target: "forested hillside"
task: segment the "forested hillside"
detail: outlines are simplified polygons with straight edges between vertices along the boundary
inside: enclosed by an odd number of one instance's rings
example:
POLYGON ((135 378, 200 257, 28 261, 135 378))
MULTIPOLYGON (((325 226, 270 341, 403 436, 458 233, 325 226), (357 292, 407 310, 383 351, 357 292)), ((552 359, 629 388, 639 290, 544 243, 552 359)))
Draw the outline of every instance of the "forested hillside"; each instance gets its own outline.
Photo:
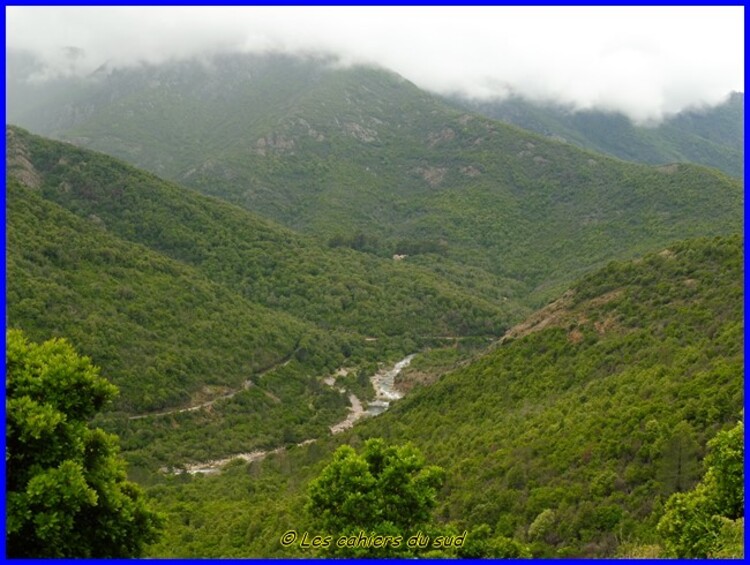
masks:
POLYGON ((417 267, 345 249, 330 249, 233 206, 178 187, 105 156, 39 138, 13 127, 8 130, 8 322, 39 341, 54 336, 67 337, 121 388, 116 411, 108 414, 104 426, 122 436, 125 448, 148 446, 148 457, 138 463, 149 468, 202 460, 259 447, 275 447, 328 433, 328 426, 345 416, 349 403, 347 394, 320 384, 322 379, 344 365, 364 369, 425 347, 445 336, 497 337, 525 310, 513 296, 514 285, 489 276, 474 278, 464 291, 457 283, 417 267), (151 413, 154 417, 135 420, 131 417, 151 413))
POLYGON ((314 56, 226 55, 98 70, 89 76, 27 81, 37 63, 9 54, 8 119, 6 130, 7 326, 28 351, 65 349, 67 356, 116 385, 120 395, 74 424, 80 433, 93 425, 118 436, 128 471, 166 521, 163 536, 146 550, 151 557, 309 557, 313 556, 560 557, 736 556, 744 524, 737 477, 743 414, 743 187, 741 181, 741 94, 713 112, 684 112, 649 131, 627 125, 616 115, 556 113, 513 102, 499 116, 539 131, 531 132, 488 118, 427 93, 393 72, 314 56), (405 536, 423 534, 467 543, 426 547, 301 547, 301 533, 405 536), (69 345, 27 345, 64 337, 69 345))
POLYGON ((409 255, 405 260, 444 273, 460 273, 465 266, 519 282, 538 304, 555 295, 583 273, 616 257, 624 258, 655 249, 679 238, 732 232, 740 229, 742 194, 741 184, 716 172, 686 164, 652 168, 608 158, 451 107, 391 72, 365 67, 340 68, 325 59, 238 55, 216 57, 205 64, 189 61, 100 72, 91 77, 58 85, 57 103, 17 116, 20 125, 111 154, 178 182, 229 201, 312 235, 334 247, 350 247, 382 256, 409 255))
POLYGON ((8 240, 7 272, 8 280, 9 324, 23 328, 32 338, 67 337, 94 358, 121 389, 120 407, 125 411, 152 410, 188 402, 191 394, 211 385, 240 385, 243 375, 249 375, 291 354, 304 335, 317 332, 314 327, 251 303, 206 279, 194 270, 138 245, 129 244, 115 237, 100 224, 81 219, 12 180, 7 186, 8 240))
POLYGON ((232 465, 220 476, 166 481, 149 492, 169 514, 168 535, 153 551, 155 555, 310 555, 310 550, 281 548, 279 538, 287 529, 306 530, 314 521, 303 513, 306 483, 319 473, 336 444, 360 445, 365 438, 376 436, 396 444, 411 440, 425 455, 428 463, 442 466, 448 474, 433 516, 436 523, 453 524, 457 531, 487 525, 484 535, 512 538, 528 546, 535 556, 665 556, 665 545, 656 528, 670 494, 690 491, 704 474, 699 462, 706 454, 706 442, 742 418, 743 396, 742 248, 740 236, 682 242, 635 262, 613 263, 577 283, 559 299, 508 333, 494 350, 469 365, 444 375, 436 384, 418 390, 383 415, 366 422, 336 440, 295 448, 248 466, 232 465))
POLYGON ((330 249, 243 210, 171 184, 101 154, 80 150, 68 144, 46 140, 10 127, 8 137, 10 174, 28 181, 37 192, 79 216, 100 223, 108 232, 200 269, 206 277, 229 286, 252 301, 311 321, 329 329, 340 329, 373 336, 394 335, 496 334, 503 331, 509 317, 517 316, 516 295, 519 284, 482 273, 469 272, 455 283, 418 267, 344 249, 330 249))
POLYGON ((637 126, 623 114, 598 110, 575 110, 561 106, 531 102, 517 96, 498 101, 480 101, 455 98, 452 102, 465 109, 563 141, 570 142, 578 146, 618 157, 622 159, 650 164, 666 164, 674 162, 690 162, 717 168, 736 178, 742 178, 744 166, 744 93, 732 92, 723 104, 708 108, 693 108, 665 118, 660 124, 637 126))
POLYGON ((537 538, 537 555, 611 555, 622 542, 641 540, 654 542, 652 517, 669 494, 690 489, 701 476, 700 460, 707 440, 742 418, 743 398, 743 261, 741 237, 680 243, 637 262, 615 263, 575 284, 570 293, 531 322, 532 326, 510 336, 490 355, 405 400, 379 422, 370 422, 361 433, 415 441, 433 462, 450 468, 445 501, 439 513, 445 518, 487 524, 504 535, 524 535, 542 512, 551 511, 548 523, 537 538))

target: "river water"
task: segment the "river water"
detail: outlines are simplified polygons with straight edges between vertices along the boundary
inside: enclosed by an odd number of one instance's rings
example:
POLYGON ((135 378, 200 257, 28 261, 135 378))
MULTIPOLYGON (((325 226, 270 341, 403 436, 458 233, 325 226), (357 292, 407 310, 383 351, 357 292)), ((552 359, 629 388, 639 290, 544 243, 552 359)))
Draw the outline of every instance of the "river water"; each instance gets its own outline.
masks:
POLYGON ((379 372, 372 376, 370 380, 376 393, 375 399, 369 402, 366 414, 370 416, 374 416, 380 414, 389 408, 391 401, 401 399, 404 395, 396 390, 394 385, 395 377, 406 367, 410 364, 415 354, 411 354, 397 363, 390 369, 379 372))

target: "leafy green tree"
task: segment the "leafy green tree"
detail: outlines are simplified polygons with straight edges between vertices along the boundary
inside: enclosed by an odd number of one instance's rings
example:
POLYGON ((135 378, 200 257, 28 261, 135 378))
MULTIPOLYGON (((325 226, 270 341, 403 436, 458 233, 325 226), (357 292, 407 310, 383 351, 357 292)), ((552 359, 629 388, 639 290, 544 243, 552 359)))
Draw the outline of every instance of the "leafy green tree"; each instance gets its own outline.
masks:
POLYGON ((117 437, 88 427, 87 422, 118 392, 114 386, 101 377, 88 358, 78 356, 66 340, 54 339, 40 345, 28 342, 20 331, 10 329, 7 333, 6 385, 7 397, 6 450, 7 550, 10 557, 131 557, 141 555, 145 544, 155 541, 161 526, 161 517, 148 508, 139 488, 126 480, 123 462, 118 457, 117 437))
POLYGON ((465 544, 457 550, 457 556, 461 558, 531 558, 532 554, 529 548, 516 540, 500 535, 493 535, 491 528, 486 523, 475 527, 469 532, 465 544))
POLYGON ((674 494, 665 504, 665 512, 656 529, 663 538, 665 549, 669 556, 702 558, 716 556, 741 556, 744 518, 743 464, 744 452, 744 425, 741 421, 733 429, 719 433, 708 445, 711 450, 705 461, 707 470, 701 482, 690 492, 674 494))
POLYGON ((723 516, 733 519, 744 517, 744 422, 739 422, 735 427, 727 431, 720 433, 708 443, 710 451, 706 458, 707 473, 703 481, 711 485, 717 511, 723 516))
POLYGON ((744 557, 744 518, 739 518, 735 520, 731 520, 723 518, 723 523, 715 542, 710 555, 711 558, 733 558, 744 557))
POLYGON ((528 531, 528 538, 531 540, 538 540, 542 539, 551 531, 554 526, 555 520, 556 518, 554 510, 550 509, 546 509, 540 513, 530 525, 528 531))
POLYGON ((437 493, 444 481, 444 470, 435 466, 426 466, 422 454, 411 445, 388 446, 380 439, 369 439, 359 455, 350 445, 341 446, 335 453, 333 460, 309 486, 307 509, 316 527, 333 536, 334 542, 328 549, 329 553, 341 555, 403 555, 411 553, 406 543, 408 538, 420 531, 433 530, 430 523, 431 511, 437 502, 437 493), (337 548, 335 541, 342 536, 354 536, 360 532, 402 539, 398 544, 393 543, 383 548, 351 547, 337 548))

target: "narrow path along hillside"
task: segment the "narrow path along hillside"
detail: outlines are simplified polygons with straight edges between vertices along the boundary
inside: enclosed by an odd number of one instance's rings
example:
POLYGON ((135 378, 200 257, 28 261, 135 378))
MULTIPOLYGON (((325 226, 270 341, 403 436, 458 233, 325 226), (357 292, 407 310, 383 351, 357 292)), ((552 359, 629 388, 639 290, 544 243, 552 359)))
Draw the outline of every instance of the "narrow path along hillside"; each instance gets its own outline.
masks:
MULTIPOLYGON (((250 377, 244 382, 241 388, 236 389, 210 400, 186 407, 159 412, 135 415, 128 418, 130 420, 144 419, 150 417, 159 417, 199 410, 213 406, 218 401, 230 399, 240 392, 248 389, 256 385, 250 377)), ((288 365, 292 357, 297 352, 295 350, 280 361, 263 371, 253 377, 258 378, 268 373, 281 367, 288 365)), ((263 391, 276 401, 280 401, 271 392, 263 391)))

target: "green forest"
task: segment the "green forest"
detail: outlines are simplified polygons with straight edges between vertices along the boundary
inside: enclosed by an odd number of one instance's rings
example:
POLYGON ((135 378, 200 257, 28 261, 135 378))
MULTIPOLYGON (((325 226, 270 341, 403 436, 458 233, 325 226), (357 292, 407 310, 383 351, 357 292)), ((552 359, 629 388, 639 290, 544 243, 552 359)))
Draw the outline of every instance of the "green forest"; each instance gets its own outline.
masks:
POLYGON ((744 310, 743 186, 730 153, 727 167, 684 150, 698 137, 736 146, 726 111, 674 118, 657 131, 618 130, 604 118, 593 127, 521 105, 514 112, 590 137, 571 144, 481 115, 509 109, 468 107, 430 94, 392 72, 371 67, 335 67, 316 57, 273 55, 216 56, 210 68, 190 60, 130 67, 93 80, 62 76, 45 93, 30 84, 12 84, 14 125, 6 125, 6 544, 8 557, 65 557, 734 558, 744 553, 744 310), (598 127, 632 152, 625 157, 596 144, 598 127), (652 165, 634 154, 664 148, 652 165))
MULTIPOLYGON (((153 554, 308 555, 302 547, 280 548, 276 536, 288 530, 321 532, 316 513, 300 521, 309 500, 305 485, 323 472, 338 445, 364 446, 369 438, 381 438, 391 445, 413 444, 430 464, 440 467, 445 475, 431 514, 434 531, 472 532, 500 557, 517 550, 534 557, 588 556, 593 557, 716 556, 738 551, 736 528, 742 526, 742 506, 727 510, 699 509, 715 522, 708 531, 722 532, 719 543, 688 551, 674 540, 691 532, 669 533, 668 519, 682 511, 678 503, 706 482, 702 460, 729 430, 734 430, 734 462, 742 461, 741 421, 743 416, 742 297, 741 237, 684 242, 637 262, 613 263, 577 284, 550 324, 522 336, 507 339, 478 360, 444 375, 433 385, 417 389, 381 417, 363 422, 345 436, 286 451, 250 465, 228 465, 220 476, 176 477, 151 488, 150 492, 171 510, 167 533, 153 554), (216 515, 234 515, 233 527, 217 526, 216 515), (275 528, 258 530, 254 525, 273 515, 275 528)), ((741 463, 726 464, 731 476, 720 480, 742 499, 741 463)))
MULTIPOLYGON (((588 270, 680 239, 741 231, 742 183, 716 170, 666 157, 657 161, 658 167, 642 165, 586 150, 455 107, 389 71, 370 67, 335 68, 324 59, 277 56, 217 55, 210 69, 194 61, 177 61, 162 65, 123 69, 103 81, 82 81, 62 84, 67 95, 55 95, 63 104, 18 114, 15 123, 34 131, 112 155, 177 183, 230 202, 326 243, 343 243, 381 257, 408 253, 406 260, 463 286, 468 279, 508 292, 510 283, 537 307, 554 298, 588 270), (72 123, 58 114, 72 106, 82 117, 72 123)), ((173 252, 195 252, 179 233, 160 235, 173 252)), ((737 121, 716 116, 715 127, 727 132, 737 121)), ((26 92, 28 102, 51 93, 26 92)), ((730 144, 741 153, 742 145, 735 140, 730 144)), ((613 127, 602 127, 611 139, 613 127)))

